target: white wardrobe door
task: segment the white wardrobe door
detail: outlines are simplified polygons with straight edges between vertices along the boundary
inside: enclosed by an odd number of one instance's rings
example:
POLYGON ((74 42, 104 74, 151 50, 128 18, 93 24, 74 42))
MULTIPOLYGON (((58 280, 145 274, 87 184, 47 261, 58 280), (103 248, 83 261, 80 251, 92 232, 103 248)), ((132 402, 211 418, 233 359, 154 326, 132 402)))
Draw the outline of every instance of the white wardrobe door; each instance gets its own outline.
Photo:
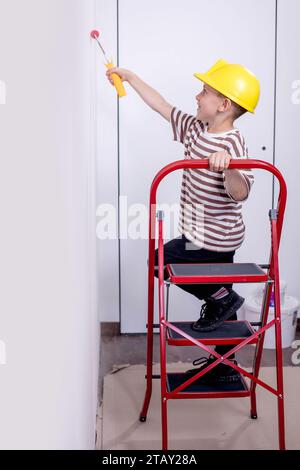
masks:
POLYGON ((300 11, 300 5, 299 0, 278 1, 278 65, 277 98, 276 141, 276 157, 275 164, 282 173, 286 181, 288 189, 288 199, 280 252, 280 265, 282 278, 288 282, 288 294, 300 298, 300 287, 299 283, 300 269, 299 223, 299 146, 300 104, 300 63, 298 59, 298 47, 300 39, 299 23, 300 11))
MULTIPOLYGON (((247 139, 250 157, 273 161, 273 135, 275 6, 275 0, 253 1, 242 7, 240 0, 216 0, 209 2, 202 0, 171 0, 144 2, 137 0, 119 0, 119 12, 120 66, 132 70, 162 94, 168 102, 191 114, 196 114, 196 95, 202 88, 202 84, 192 76, 194 72, 206 71, 217 59, 223 58, 231 62, 244 64, 260 78, 262 89, 261 100, 255 116, 248 114, 237 123, 247 139)), ((139 207, 132 205, 142 204, 147 212, 150 186, 155 175, 165 164, 183 158, 183 145, 173 141, 170 124, 146 105, 128 85, 128 96, 120 101, 120 193, 126 200, 128 211, 127 221, 133 225, 139 207)), ((121 245, 121 329, 123 333, 145 331, 147 308, 147 239, 122 236, 121 245)), ((250 261, 267 262, 269 253, 269 237, 268 214, 272 199, 272 179, 266 174, 256 171, 256 182, 249 202, 245 203, 245 219, 247 227, 247 238, 243 246, 236 255, 236 261, 245 260, 250 261), (259 244, 256 236, 259 230, 259 244)), ((198 318, 199 300, 173 286, 171 290, 171 318, 188 319, 198 318)), ((179 204, 181 171, 167 178, 159 191, 159 202, 179 204)), ((168 239, 179 235, 172 218, 173 230, 168 231, 168 239)), ((243 292, 247 286, 236 285, 236 290, 243 292)), ((143 220, 147 236, 147 215, 143 220)))

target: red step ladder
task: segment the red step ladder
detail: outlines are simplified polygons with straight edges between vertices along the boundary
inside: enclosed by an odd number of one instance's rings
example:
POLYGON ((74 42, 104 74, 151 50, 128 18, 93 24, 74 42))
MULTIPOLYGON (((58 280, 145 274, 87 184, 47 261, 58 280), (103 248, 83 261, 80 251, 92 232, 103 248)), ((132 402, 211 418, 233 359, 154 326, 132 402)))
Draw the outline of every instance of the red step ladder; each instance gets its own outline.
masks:
POLYGON ((157 174, 152 184, 150 194, 148 281, 147 363, 146 390, 144 402, 140 415, 140 421, 145 423, 152 392, 152 378, 161 378, 161 384, 162 450, 168 450, 168 435, 167 402, 171 399, 250 397, 250 418, 257 419, 256 386, 260 385, 277 397, 278 409, 278 424, 279 446, 281 450, 285 450, 284 409, 280 299, 278 253, 287 195, 286 185, 282 175, 274 166, 264 161, 247 159, 231 160, 229 169, 261 169, 272 173, 279 182, 280 190, 276 209, 272 209, 269 213, 271 236, 271 246, 269 264, 259 265, 252 263, 196 264, 171 264, 166 267, 170 278, 164 281, 163 213, 158 210, 158 269, 159 325, 153 324, 154 302, 154 266, 156 221, 156 195, 159 184, 169 173, 181 169, 209 169, 208 159, 200 160, 180 160, 166 166, 157 174), (168 317, 168 308, 169 288, 171 284, 196 283, 260 283, 265 283, 265 289, 260 322, 251 324, 246 321, 227 321, 216 330, 208 333, 195 332, 191 328, 192 322, 169 322, 168 317), (185 373, 167 373, 166 350, 167 346, 195 346, 214 356, 216 360, 202 371, 187 379, 185 373), (259 379, 259 375, 265 332, 275 324, 277 385, 276 389, 259 379), (227 384, 216 384, 210 385, 201 383, 200 377, 221 363, 229 365, 241 374, 239 381, 227 384), (229 360, 229 356, 241 349, 248 344, 256 344, 252 372, 250 373, 229 360), (153 328, 160 328, 160 376, 153 376, 153 328), (232 345, 232 349, 222 356, 208 346, 221 344, 232 345), (272 289, 274 289, 275 311, 274 319, 268 322, 268 315, 272 289), (165 306, 165 286, 167 290, 167 301, 165 306), (250 378, 250 385, 245 381, 244 377, 250 378), (257 331, 252 327, 260 327, 257 331))

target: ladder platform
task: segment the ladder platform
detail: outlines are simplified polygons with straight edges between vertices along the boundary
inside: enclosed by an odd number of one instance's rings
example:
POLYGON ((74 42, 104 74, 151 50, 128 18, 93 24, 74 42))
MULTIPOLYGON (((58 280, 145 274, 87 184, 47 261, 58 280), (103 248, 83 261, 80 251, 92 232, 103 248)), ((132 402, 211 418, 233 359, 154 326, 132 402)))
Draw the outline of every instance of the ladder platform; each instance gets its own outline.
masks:
POLYGON ((170 282, 174 284, 191 284, 203 283, 207 284, 212 283, 252 283, 267 282, 269 278, 268 274, 258 265, 254 263, 199 263, 189 263, 175 264, 167 264, 167 270, 170 282))
MULTIPOLYGON (((176 395, 169 398, 219 398, 243 397, 250 396, 250 391, 244 378, 240 373, 240 379, 237 381, 226 383, 217 383, 209 384, 201 382, 201 377, 188 386, 176 395)), ((167 389, 168 393, 172 392, 183 383, 187 381, 187 377, 185 373, 167 373, 167 389)))
MULTIPOLYGON (((246 321, 226 321, 215 330, 210 332, 198 332, 193 330, 192 327, 193 322, 169 322, 190 336, 206 345, 222 345, 220 344, 234 345, 238 344, 255 333, 250 323, 246 321)), ((167 328, 167 341, 169 345, 176 346, 196 346, 192 342, 170 328, 167 328)), ((252 344, 257 343, 257 338, 253 338, 248 344, 252 344)))

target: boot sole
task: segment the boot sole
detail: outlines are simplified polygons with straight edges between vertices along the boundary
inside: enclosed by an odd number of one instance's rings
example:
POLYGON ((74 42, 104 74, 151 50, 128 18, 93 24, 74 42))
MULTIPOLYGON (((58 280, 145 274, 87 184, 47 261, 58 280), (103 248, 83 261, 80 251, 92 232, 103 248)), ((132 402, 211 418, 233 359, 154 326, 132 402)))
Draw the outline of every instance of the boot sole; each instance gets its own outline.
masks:
POLYGON ((201 332, 208 332, 213 331, 219 327, 221 325, 237 311, 243 304, 245 300, 244 298, 240 296, 237 300, 220 320, 210 326, 206 327, 196 327, 192 324, 192 328, 194 331, 201 332))

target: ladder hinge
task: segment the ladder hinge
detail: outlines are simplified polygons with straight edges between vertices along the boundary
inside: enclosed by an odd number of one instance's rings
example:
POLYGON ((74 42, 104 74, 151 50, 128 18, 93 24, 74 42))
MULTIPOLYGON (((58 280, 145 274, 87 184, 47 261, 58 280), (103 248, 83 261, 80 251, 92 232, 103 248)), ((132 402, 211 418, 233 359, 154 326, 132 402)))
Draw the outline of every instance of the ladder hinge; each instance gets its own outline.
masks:
POLYGON ((157 218, 159 221, 164 220, 164 212, 162 210, 158 210, 157 213, 157 218))
POLYGON ((271 209, 269 212, 269 218, 272 220, 277 220, 278 214, 278 213, 277 209, 271 209))

